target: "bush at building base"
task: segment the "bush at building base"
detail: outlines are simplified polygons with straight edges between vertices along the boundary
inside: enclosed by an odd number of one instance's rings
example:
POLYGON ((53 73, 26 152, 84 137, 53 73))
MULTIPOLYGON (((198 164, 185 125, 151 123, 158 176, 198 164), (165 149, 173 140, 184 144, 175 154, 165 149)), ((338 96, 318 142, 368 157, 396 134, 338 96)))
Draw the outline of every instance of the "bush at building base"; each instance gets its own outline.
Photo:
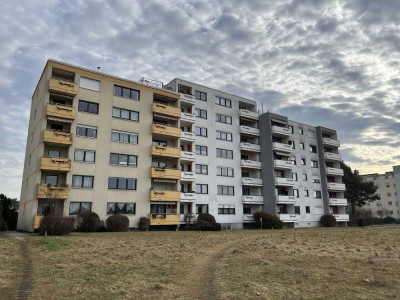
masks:
POLYGON ((138 225, 139 230, 144 231, 148 231, 150 226, 150 221, 149 219, 145 217, 141 217, 139 220, 138 225))
POLYGON ((76 229, 77 231, 84 232, 94 232, 98 231, 100 223, 100 219, 98 215, 97 214, 93 212, 88 211, 86 212, 82 212, 78 214, 75 221, 76 229))
POLYGON ((257 226, 261 227, 261 218, 262 220, 262 228, 265 229, 282 229, 283 227, 283 222, 276 216, 270 213, 264 211, 260 211, 253 214, 253 217, 257 226))
POLYGON ((328 214, 324 214, 326 215, 322 215, 320 219, 320 224, 324 227, 335 227, 336 225, 336 220, 335 216, 328 214))
POLYGON ((58 236, 67 235, 71 233, 73 231, 74 227, 75 219, 72 217, 67 217, 60 215, 48 215, 43 217, 40 224, 39 233, 41 235, 46 235, 44 234, 58 236))
POLYGON ((107 218, 106 222, 106 226, 108 231, 117 232, 124 232, 129 230, 129 220, 127 216, 116 214, 117 215, 113 215, 107 218))
POLYGON ((197 222, 191 225, 191 230, 210 231, 219 231, 223 228, 222 227, 220 223, 216 223, 215 219, 211 214, 205 213, 200 213, 197 218, 197 222))

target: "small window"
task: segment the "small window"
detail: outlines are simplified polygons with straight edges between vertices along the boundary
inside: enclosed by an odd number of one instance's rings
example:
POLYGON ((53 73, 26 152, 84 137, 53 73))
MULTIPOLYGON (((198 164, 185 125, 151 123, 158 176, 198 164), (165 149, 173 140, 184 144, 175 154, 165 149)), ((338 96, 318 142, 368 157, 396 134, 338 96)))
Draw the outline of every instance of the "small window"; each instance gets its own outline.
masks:
POLYGON ((195 113, 196 117, 204 119, 207 119, 207 110, 200 109, 196 108, 195 111, 195 113))
POLYGON ((72 187, 79 188, 93 188, 94 176, 77 175, 73 175, 72 178, 72 187))
POLYGON ((134 144, 138 144, 138 134, 126 132, 119 131, 113 130, 111 132, 111 141, 119 142, 124 143, 134 144))
POLYGON ((216 117, 216 122, 218 122, 228 124, 232 124, 232 117, 230 116, 224 115, 222 114, 218 114, 217 112, 216 117))
POLYGON ((203 127, 200 127, 196 126, 195 128, 195 132, 196 136, 208 137, 207 136, 207 128, 203 127))
POLYGON ((303 135, 304 131, 303 132, 303 128, 299 128, 298 131, 299 134, 302 135, 303 135))
POLYGON ((217 188, 217 194, 220 195, 234 195, 234 186, 228 186, 222 185, 218 185, 217 188))
POLYGON ((195 151, 196 155, 200 155, 207 156, 208 154, 208 150, 207 146, 196 145, 195 147, 195 151))
POLYGON ((130 190, 136 190, 136 179, 134 178, 113 177, 109 177, 108 184, 108 189, 130 190))
POLYGON ((69 215, 76 215, 82 212, 90 212, 91 210, 92 203, 90 202, 70 202, 69 213, 69 215))
POLYGON ((95 163, 95 151, 87 150, 75 150, 74 153, 74 161, 81 162, 95 163))
POLYGON ((196 174, 207 175, 208 175, 208 165, 196 164, 195 168, 196 174))
POLYGON ((293 195, 297 198, 299 198, 299 190, 297 189, 293 189, 293 195))
POLYGON ((134 203, 130 203, 112 202, 108 202, 107 205, 107 214, 135 214, 136 204, 134 203))
POLYGON ((302 176, 302 180, 305 181, 309 180, 308 179, 307 174, 303 174, 302 176))
POLYGON ((207 101, 207 94, 203 92, 195 90, 195 97, 197 100, 206 101, 207 101))
POLYGON ((299 149, 304 150, 305 148, 305 147, 304 143, 300 143, 299 145, 299 149))
POLYGON ((301 165, 306 165, 306 159, 302 158, 301 161, 301 165))
POLYGON ((90 90, 99 92, 100 90, 100 81, 83 77, 81 77, 80 80, 80 86, 81 88, 90 90))
POLYGON ((230 99, 228 99, 221 97, 216 97, 216 99, 215 104, 218 105, 230 108, 232 107, 232 104, 230 99))
POLYGON ((234 159, 233 158, 233 152, 232 150, 222 149, 217 148, 216 151, 216 156, 220 158, 234 159))
POLYGON ((230 177, 234 177, 234 169, 229 167, 217 167, 217 176, 230 177))
POLYGON ((76 135, 81 137, 96 138, 97 138, 97 127, 91 127, 83 125, 77 125, 76 128, 76 135))
POLYGON ((309 197, 309 191, 308 190, 304 190, 304 197, 309 197))
POLYGON ((208 208, 208 204, 196 204, 196 213, 199 214, 203 213, 207 213, 209 212, 208 208))
POLYGON ((293 126, 289 125, 288 127, 291 133, 293 134, 294 133, 294 129, 293 126))
POLYGON ((133 167, 137 167, 137 156, 135 155, 120 154, 114 153, 110 153, 110 165, 128 166, 133 167))
POLYGON ((292 173, 292 178, 294 181, 298 181, 298 178, 297 173, 292 173))
POLYGON ((309 147, 309 151, 312 153, 317 153, 317 147, 313 145, 310 145, 309 147))
POLYGON ((321 199, 322 198, 321 191, 314 191, 314 198, 319 199, 321 199))
POLYGON ((82 100, 79 100, 78 107, 78 111, 90 113, 94 114, 98 114, 98 112, 99 104, 82 100))
POLYGON ((208 184, 196 184, 196 194, 208 194, 208 184))
POLYGON ((235 214, 235 206, 233 205, 218 205, 218 214, 235 214))
POLYGON ((139 90, 131 89, 115 85, 114 88, 114 96, 121 97, 132 100, 140 100, 140 92, 139 90))
POLYGON ((112 117, 115 118, 117 118, 127 120, 138 122, 139 120, 139 112, 135 111, 128 110, 120 108, 114 107, 113 108, 112 113, 112 117))
POLYGON ((300 215, 300 207, 298 206, 294 206, 295 212, 295 214, 300 215))
POLYGON ((318 161, 312 160, 311 163, 311 167, 314 168, 318 168, 318 161))
POLYGON ((310 212, 310 206, 306 206, 305 209, 307 214, 311 213, 310 212))

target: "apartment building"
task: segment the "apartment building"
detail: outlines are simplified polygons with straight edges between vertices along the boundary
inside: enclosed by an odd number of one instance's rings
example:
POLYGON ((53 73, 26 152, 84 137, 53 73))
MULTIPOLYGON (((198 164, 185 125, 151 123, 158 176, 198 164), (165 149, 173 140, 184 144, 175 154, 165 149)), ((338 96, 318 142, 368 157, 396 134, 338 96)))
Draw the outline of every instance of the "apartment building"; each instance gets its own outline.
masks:
POLYGON ((377 173, 361 175, 364 182, 373 182, 376 187, 377 185, 377 193, 380 195, 381 199, 373 202, 367 203, 363 208, 370 210, 375 217, 384 217, 389 216, 397 219, 400 218, 400 165, 396 166, 393 166, 393 171, 387 172, 383 174, 379 174, 377 173))
POLYGON ((226 228, 253 227, 252 213, 264 209, 277 214, 288 227, 318 226, 320 215, 331 212, 342 225, 349 219, 344 210, 347 203, 343 196, 344 186, 341 179, 339 144, 335 130, 319 127, 314 127, 290 121, 285 117, 270 113, 259 115, 256 102, 251 100, 177 78, 166 85, 146 78, 136 82, 56 61, 48 60, 32 97, 31 110, 22 185, 18 229, 29 231, 37 229, 44 215, 54 212, 73 216, 84 210, 95 211, 103 221, 112 214, 124 214, 130 219, 130 227, 136 227, 141 216, 148 217, 152 226, 170 226, 175 228, 185 223, 185 215, 209 212, 226 228))

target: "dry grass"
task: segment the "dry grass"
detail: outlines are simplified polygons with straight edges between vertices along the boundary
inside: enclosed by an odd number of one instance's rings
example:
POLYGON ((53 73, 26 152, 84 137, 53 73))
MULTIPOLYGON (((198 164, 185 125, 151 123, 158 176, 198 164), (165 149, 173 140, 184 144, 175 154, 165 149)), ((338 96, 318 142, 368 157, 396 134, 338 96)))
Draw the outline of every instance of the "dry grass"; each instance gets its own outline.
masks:
MULTIPOLYGON (((400 293, 400 276, 398 272, 400 265, 400 228, 353 229, 349 228, 268 231, 184 232, 152 232, 75 234, 65 237, 28 237, 33 264, 33 281, 32 299, 196 299, 201 297, 209 299, 383 299, 397 298, 400 293)), ((6 239, 0 246, 0 269, 5 262, 6 272, 0 271, 0 288, 2 292, 9 287, 15 287, 17 280, 9 280, 18 262, 13 254, 17 241, 6 239)))
POLYGON ((9 237, 4 236, 0 236, 0 299, 17 299, 20 277, 21 258, 20 253, 20 243, 17 239, 9 237))

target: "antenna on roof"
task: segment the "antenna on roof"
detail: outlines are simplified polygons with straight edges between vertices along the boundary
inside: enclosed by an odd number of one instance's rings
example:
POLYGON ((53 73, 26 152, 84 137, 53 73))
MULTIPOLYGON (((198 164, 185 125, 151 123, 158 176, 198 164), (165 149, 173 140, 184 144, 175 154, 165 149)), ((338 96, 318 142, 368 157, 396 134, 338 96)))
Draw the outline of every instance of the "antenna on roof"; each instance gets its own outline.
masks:
POLYGON ((98 72, 100 72, 101 67, 99 65, 97 68, 98 72))

